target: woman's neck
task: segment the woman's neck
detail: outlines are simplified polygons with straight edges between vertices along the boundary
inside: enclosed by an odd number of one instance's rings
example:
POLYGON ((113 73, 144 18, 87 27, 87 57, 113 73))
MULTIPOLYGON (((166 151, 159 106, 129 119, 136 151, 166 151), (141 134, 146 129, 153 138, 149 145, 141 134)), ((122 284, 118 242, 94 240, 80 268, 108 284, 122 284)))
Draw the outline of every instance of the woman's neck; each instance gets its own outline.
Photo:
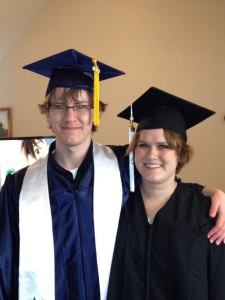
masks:
POLYGON ((154 186, 147 184, 144 182, 141 183, 140 188, 147 217, 148 223, 152 224, 156 214, 169 200, 173 193, 176 188, 177 184, 175 181, 172 181, 171 184, 162 185, 156 186, 154 184, 154 186))
POLYGON ((157 201, 162 201, 166 199, 171 196, 175 189, 177 185, 176 181, 172 180, 169 182, 164 183, 160 184, 150 184, 147 182, 146 182, 143 180, 140 185, 141 192, 143 197, 144 197, 150 201, 159 202, 157 201))

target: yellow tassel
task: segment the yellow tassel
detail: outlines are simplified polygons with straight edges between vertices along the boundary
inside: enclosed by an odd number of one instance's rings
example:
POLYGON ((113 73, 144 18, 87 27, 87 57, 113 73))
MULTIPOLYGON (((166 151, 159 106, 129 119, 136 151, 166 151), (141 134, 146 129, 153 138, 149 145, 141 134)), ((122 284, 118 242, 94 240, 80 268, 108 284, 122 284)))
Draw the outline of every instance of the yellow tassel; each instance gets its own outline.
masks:
POLYGON ((95 126, 99 126, 100 122, 99 111, 99 75, 100 71, 97 65, 97 60, 93 56, 92 61, 94 63, 94 67, 93 65, 92 69, 94 72, 94 89, 93 93, 94 109, 94 124, 95 126))

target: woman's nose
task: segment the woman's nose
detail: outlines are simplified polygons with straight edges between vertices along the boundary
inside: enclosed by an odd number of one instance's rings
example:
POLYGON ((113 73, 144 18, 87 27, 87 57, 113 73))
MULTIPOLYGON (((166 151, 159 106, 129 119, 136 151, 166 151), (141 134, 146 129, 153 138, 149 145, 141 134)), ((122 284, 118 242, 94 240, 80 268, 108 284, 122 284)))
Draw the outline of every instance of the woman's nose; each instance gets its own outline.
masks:
POLYGON ((157 158, 158 156, 158 149, 155 147, 150 147, 147 154, 149 156, 147 157, 153 158, 157 158))

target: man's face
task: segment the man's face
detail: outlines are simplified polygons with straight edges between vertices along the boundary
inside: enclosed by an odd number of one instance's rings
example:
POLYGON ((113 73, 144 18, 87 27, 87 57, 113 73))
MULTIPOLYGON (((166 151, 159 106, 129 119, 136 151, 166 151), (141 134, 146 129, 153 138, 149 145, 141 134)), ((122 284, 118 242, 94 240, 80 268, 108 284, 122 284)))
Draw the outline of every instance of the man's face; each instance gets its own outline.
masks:
MULTIPOLYGON (((50 109, 46 111, 46 115, 48 123, 52 125, 52 129, 56 136, 56 141, 57 147, 63 146, 64 147, 85 146, 90 144, 91 138, 93 119, 93 109, 88 110, 84 113, 85 112, 79 112, 76 108, 74 112, 72 108, 65 110, 61 110, 54 107, 50 107, 50 109)), ((50 100, 50 105, 60 105, 73 106, 78 104, 83 105, 90 105, 91 101, 90 97, 86 91, 80 91, 75 98, 70 97, 65 100, 62 96, 63 88, 56 88, 55 95, 50 100)))

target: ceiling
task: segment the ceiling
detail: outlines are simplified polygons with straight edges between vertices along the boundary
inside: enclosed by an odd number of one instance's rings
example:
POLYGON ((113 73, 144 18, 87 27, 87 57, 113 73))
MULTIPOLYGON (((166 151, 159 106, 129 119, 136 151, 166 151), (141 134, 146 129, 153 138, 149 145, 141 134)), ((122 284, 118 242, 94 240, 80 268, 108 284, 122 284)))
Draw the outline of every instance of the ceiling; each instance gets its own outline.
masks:
POLYGON ((55 0, 0 0, 0 62, 4 58, 13 47, 23 36, 29 29, 31 25, 38 17, 49 3, 55 0))

